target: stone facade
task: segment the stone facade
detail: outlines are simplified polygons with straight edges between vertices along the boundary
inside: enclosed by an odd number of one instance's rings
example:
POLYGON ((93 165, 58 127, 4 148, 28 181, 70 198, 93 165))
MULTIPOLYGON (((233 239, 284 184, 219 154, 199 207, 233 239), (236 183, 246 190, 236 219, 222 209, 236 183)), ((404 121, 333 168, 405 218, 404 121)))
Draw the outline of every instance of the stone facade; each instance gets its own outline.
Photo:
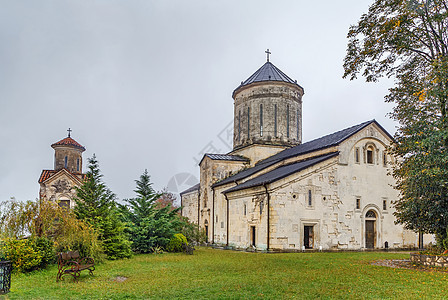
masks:
POLYGON ((234 149, 239 149, 253 144, 290 146, 300 144, 302 139, 302 101, 303 89, 297 85, 284 82, 275 82, 265 83, 261 82, 238 88, 234 93, 234 149))
POLYGON ((74 204, 73 198, 76 196, 76 187, 80 186, 85 175, 82 172, 82 154, 86 149, 69 136, 58 142, 51 145, 51 146, 55 151, 54 170, 43 170, 39 179, 40 188, 39 197, 41 201, 53 201, 58 202, 60 206, 73 208, 74 204))
MULTIPOLYGON (((259 75, 255 74, 234 91, 235 107, 234 150, 226 155, 205 155, 200 164, 200 182, 197 188, 181 195, 183 209, 182 214, 206 230, 209 242, 216 244, 246 249, 297 251, 304 249, 336 250, 341 249, 353 250, 364 249, 418 247, 418 235, 395 224, 393 203, 399 198, 397 192, 393 187, 395 182, 388 173, 392 160, 386 149, 394 140, 376 121, 368 121, 301 145, 301 113, 303 89, 286 76, 274 81, 271 76, 262 78, 258 82, 250 79, 259 75), (288 108, 298 114, 296 120, 287 125, 288 108), (244 157, 246 161, 231 161, 232 156, 244 157), (223 156, 228 160, 215 159, 223 156), (275 120, 277 132, 274 131, 275 120)), ((424 235, 425 243, 434 241, 432 236, 424 235)), ((272 64, 267 68, 276 68, 272 64)))

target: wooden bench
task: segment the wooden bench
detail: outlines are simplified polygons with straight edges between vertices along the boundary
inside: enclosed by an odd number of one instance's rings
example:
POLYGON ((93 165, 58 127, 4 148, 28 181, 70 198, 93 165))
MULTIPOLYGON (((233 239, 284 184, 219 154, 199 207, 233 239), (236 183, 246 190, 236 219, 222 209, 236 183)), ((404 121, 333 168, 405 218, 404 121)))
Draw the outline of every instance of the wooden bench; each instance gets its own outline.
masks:
POLYGON ((81 258, 78 251, 70 251, 66 252, 62 252, 58 254, 58 268, 57 281, 65 279, 62 277, 69 274, 72 275, 75 281, 80 276, 80 272, 84 270, 89 270, 90 275, 93 275, 93 271, 95 270, 94 259, 89 257, 81 258))

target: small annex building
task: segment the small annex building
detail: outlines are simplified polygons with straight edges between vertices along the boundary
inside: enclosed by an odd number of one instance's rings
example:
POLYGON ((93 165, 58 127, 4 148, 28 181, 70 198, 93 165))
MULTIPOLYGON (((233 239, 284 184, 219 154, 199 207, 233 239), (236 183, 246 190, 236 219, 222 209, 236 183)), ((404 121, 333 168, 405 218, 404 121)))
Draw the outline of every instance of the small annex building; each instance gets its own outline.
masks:
MULTIPOLYGON (((302 100, 304 89, 274 65, 269 60, 233 92, 234 106, 234 126, 233 151, 225 154, 205 154, 199 164, 200 172, 200 183, 181 193, 182 214, 205 230, 209 243, 245 249, 296 251, 304 249, 321 249, 326 250, 418 247, 418 234, 395 224, 393 202, 399 197, 394 187, 394 178, 387 174, 392 158, 387 152, 387 147, 393 143, 393 137, 375 120, 367 121, 302 144, 302 100)), ((431 241, 433 236, 427 236, 424 241, 431 241)))
POLYGON ((39 178, 38 182, 40 185, 39 199, 42 201, 56 201, 60 206, 73 208, 75 203, 74 203, 73 199, 76 194, 76 189, 74 188, 80 186, 85 176, 82 172, 82 153, 87 149, 70 137, 70 129, 67 137, 51 145, 55 152, 54 157, 54 170, 43 170, 39 178))

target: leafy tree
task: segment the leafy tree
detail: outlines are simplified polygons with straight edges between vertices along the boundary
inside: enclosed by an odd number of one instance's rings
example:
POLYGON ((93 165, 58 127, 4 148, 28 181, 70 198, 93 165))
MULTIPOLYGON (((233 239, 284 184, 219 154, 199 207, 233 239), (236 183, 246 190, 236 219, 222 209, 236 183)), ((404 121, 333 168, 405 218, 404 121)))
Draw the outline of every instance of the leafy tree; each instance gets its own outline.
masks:
POLYGON ((161 192, 159 199, 157 199, 157 200, 158 207, 165 207, 169 205, 173 208, 172 209, 176 208, 179 206, 175 204, 176 200, 176 196, 172 193, 166 190, 168 189, 164 188, 161 192))
POLYGON ((344 62, 344 76, 354 80, 359 73, 369 81, 377 81, 381 76, 395 77, 395 86, 390 89, 385 101, 396 104, 390 116, 400 124, 395 136, 396 143, 390 149, 395 158, 393 168, 393 175, 397 182, 396 187, 401 194, 396 204, 396 213, 397 221, 409 229, 429 233, 435 233, 440 247, 447 238, 448 220, 448 120, 447 112, 448 88, 448 9, 446 0, 375 0, 356 25, 351 26, 348 35, 349 41, 344 62))
POLYGON ((98 231, 100 240, 108 259, 113 259, 126 258, 131 256, 131 250, 129 241, 125 239, 124 231, 124 227, 120 220, 116 206, 115 200, 116 196, 107 187, 102 181, 103 176, 100 171, 95 155, 88 160, 89 164, 89 170, 83 183, 77 190, 77 194, 75 198, 76 205, 74 211, 77 218, 83 220, 92 226, 98 231))
POLYGON ((120 205, 120 210, 122 214, 123 218, 127 225, 126 230, 132 243, 133 250, 140 253, 149 253, 156 247, 160 247, 165 248, 173 235, 176 233, 175 229, 179 224, 177 213, 180 208, 172 209, 170 204, 164 207, 159 207, 157 201, 163 195, 154 191, 147 170, 136 181, 137 188, 133 191, 138 195, 134 198, 125 200, 126 205, 120 205))

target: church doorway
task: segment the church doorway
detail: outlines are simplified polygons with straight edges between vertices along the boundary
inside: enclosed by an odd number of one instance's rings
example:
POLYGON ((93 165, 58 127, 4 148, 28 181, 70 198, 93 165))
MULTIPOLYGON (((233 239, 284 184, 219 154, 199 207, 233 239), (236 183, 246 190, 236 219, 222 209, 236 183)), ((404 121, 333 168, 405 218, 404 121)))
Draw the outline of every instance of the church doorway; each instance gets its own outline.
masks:
POLYGON ((314 232, 313 227, 315 226, 304 226, 304 243, 305 249, 313 249, 314 245, 314 232))
POLYGON ((256 227, 254 226, 249 227, 251 228, 250 233, 251 231, 251 246, 256 247, 256 227))
POLYGON ((365 247, 368 249, 372 249, 375 248, 376 244, 376 213, 372 210, 370 210, 366 213, 365 218, 365 239, 366 243, 365 247))
POLYGON ((205 229, 206 241, 208 244, 208 222, 209 221, 205 220, 205 229))

